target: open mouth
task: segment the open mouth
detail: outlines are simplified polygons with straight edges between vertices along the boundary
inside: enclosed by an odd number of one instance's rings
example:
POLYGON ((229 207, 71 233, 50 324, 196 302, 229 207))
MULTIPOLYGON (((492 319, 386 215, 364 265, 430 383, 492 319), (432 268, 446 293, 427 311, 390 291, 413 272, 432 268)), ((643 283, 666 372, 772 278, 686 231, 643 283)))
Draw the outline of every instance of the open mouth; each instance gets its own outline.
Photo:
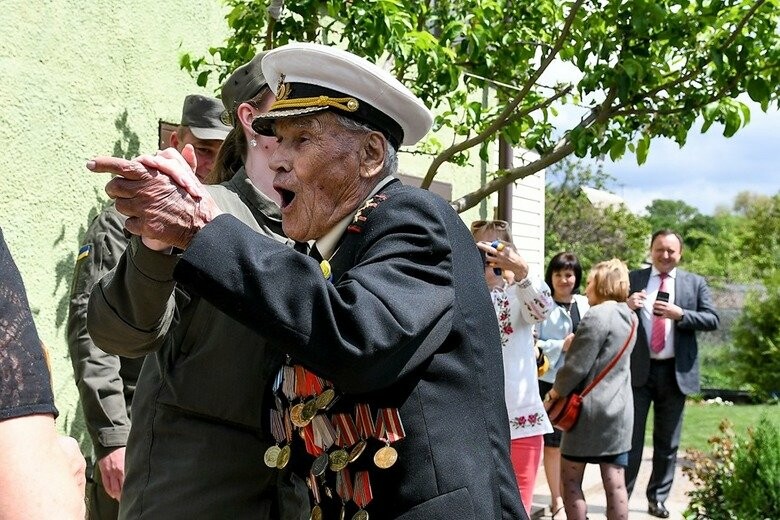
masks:
POLYGON ((290 205, 295 197, 295 193, 286 189, 276 188, 276 190, 280 195, 282 200, 281 203, 281 208, 285 208, 290 205))

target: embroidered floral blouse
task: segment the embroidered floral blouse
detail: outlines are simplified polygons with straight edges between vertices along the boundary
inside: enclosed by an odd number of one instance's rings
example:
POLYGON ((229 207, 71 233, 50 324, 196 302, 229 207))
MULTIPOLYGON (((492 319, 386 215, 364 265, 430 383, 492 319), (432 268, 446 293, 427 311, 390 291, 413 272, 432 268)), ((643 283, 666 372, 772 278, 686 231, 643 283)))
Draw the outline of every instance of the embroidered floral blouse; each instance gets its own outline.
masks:
POLYGON ((511 435, 512 439, 523 438, 553 432, 546 414, 538 391, 536 358, 534 350, 533 328, 534 324, 544 321, 555 306, 549 287, 541 280, 528 278, 504 287, 494 288, 491 293, 500 328, 504 366, 505 396, 511 435))

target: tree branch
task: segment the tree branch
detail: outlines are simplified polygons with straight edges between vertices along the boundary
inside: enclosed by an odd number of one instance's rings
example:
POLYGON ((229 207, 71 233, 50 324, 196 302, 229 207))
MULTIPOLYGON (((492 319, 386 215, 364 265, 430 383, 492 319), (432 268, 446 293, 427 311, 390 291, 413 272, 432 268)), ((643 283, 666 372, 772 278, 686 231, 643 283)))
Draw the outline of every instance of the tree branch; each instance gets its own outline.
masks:
POLYGON ((457 154, 474 146, 486 140, 502 127, 507 119, 519 105, 533 86, 536 81, 550 65, 562 47, 565 40, 570 33, 576 15, 584 0, 576 0, 555 43, 543 60, 539 67, 523 86, 516 97, 486 129, 476 136, 453 146, 442 152, 431 164, 421 184, 422 188, 429 188, 440 166, 451 159, 457 154))

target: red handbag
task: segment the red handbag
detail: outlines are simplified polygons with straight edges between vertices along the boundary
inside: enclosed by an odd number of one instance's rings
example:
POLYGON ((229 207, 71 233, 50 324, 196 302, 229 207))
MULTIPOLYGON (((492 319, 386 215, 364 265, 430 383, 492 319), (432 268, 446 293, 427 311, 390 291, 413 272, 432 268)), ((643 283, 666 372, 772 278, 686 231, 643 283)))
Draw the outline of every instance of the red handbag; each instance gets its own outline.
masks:
POLYGON ((572 393, 567 396, 557 399, 553 402, 547 411, 549 419, 555 428, 565 432, 573 428, 578 420, 581 411, 583 398, 597 385, 616 364, 629 345, 637 324, 637 319, 632 319, 632 327, 626 342, 618 353, 612 360, 584 390, 580 394, 572 393))

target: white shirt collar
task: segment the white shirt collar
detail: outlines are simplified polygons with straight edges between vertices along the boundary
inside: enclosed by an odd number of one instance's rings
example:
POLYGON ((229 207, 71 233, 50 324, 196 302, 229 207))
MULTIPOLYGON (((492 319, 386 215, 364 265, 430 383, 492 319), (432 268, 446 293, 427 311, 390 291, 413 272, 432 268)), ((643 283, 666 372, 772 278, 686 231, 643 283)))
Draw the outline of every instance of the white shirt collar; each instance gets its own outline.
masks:
MULTIPOLYGON (((675 266, 668 274, 668 276, 672 279, 676 279, 677 269, 675 266)), ((660 275, 660 271, 654 266, 652 266, 651 269, 651 276, 658 276, 660 275)))

